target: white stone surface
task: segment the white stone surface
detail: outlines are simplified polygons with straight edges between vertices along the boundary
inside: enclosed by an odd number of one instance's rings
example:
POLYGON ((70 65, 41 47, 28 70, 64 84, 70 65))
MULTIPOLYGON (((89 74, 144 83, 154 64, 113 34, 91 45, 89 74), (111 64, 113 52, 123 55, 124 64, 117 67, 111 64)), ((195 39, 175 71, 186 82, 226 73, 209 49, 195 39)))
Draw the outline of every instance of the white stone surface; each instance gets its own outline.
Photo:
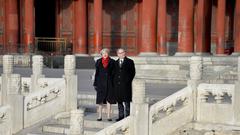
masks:
POLYGON ((190 78, 193 80, 198 80, 202 79, 202 66, 203 68, 202 61, 202 57, 200 56, 192 56, 190 60, 190 78))
POLYGON ((11 106, 0 106, 0 135, 12 135, 12 119, 11 112, 12 114, 11 106))
POLYGON ((73 110, 71 111, 70 126, 69 134, 67 135, 84 135, 84 118, 83 120, 84 115, 84 111, 80 109, 81 110, 73 110))
POLYGON ((6 74, 11 74, 13 71, 13 56, 11 55, 4 55, 3 58, 3 73, 6 74))
POLYGON ((198 87, 198 91, 197 110, 197 121, 202 122, 218 123, 225 124, 229 124, 233 125, 235 124, 234 115, 234 92, 235 88, 234 84, 200 84, 198 87), (201 100, 205 98, 208 98, 204 100, 201 100))
POLYGON ((56 114, 60 112, 66 111, 65 110, 65 81, 66 80, 62 79, 59 81, 55 83, 59 85, 55 85, 49 86, 48 87, 40 89, 40 90, 29 94, 25 96, 24 101, 24 127, 27 127, 32 125, 38 122, 56 114))
POLYGON ((67 75, 72 75, 76 74, 76 59, 74 55, 66 55, 64 58, 64 74, 67 75))
POLYGON ((43 56, 39 55, 36 55, 32 57, 33 62, 32 64, 32 68, 31 83, 32 83, 31 86, 32 86, 31 89, 32 91, 36 91, 39 87, 38 80, 39 79, 44 77, 43 72, 43 56))

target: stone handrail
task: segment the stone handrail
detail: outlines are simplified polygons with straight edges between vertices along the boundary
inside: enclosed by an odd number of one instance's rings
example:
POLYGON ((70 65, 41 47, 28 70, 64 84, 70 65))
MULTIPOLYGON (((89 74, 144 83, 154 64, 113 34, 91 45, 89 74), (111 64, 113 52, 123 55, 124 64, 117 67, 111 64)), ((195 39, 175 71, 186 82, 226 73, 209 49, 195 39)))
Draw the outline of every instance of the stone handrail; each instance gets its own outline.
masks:
POLYGON ((56 98, 63 92, 64 92, 64 83, 65 85, 64 79, 58 79, 58 80, 55 85, 50 85, 52 86, 45 85, 41 87, 39 91, 33 92, 29 94, 25 97, 25 101, 27 101, 27 110, 30 110, 43 104, 47 103, 47 102, 52 100, 56 98), (59 85, 56 85, 57 84, 59 85))
POLYGON ((163 134, 169 134, 183 125, 187 123, 193 119, 193 107, 192 100, 193 90, 188 86, 168 97, 150 106, 149 113, 149 135, 158 135, 159 131, 163 134), (177 121, 178 118, 181 117, 181 121, 177 121), (184 113, 184 115, 181 114, 184 113), (174 122, 171 121, 175 120, 174 121, 174 122))
POLYGON ((105 128, 102 130, 96 133, 95 135, 114 135, 116 134, 118 130, 125 131, 128 129, 129 129, 130 119, 130 117, 126 117, 126 118, 109 126, 110 127, 105 128))
POLYGON ((12 131, 11 126, 12 122, 11 119, 12 121, 11 114, 11 107, 9 106, 0 106, 0 135, 12 135, 12 131))
POLYGON ((198 86, 197 90, 198 92, 197 97, 197 114, 196 114, 198 123, 199 122, 213 123, 226 124, 235 125, 239 125, 239 95, 240 95, 237 88, 235 84, 209 84, 203 83, 198 86))
POLYGON ((232 97, 234 94, 235 85, 233 84, 209 84, 203 83, 198 86, 198 97, 200 98, 201 102, 207 102, 209 97, 210 96, 214 97, 213 98, 216 102, 217 103, 221 103, 223 102, 225 97, 228 97, 232 102, 232 97))
POLYGON ((44 85, 44 86, 39 88, 39 90, 32 92, 24 96, 24 128, 25 128, 37 123, 38 122, 45 119, 57 114, 57 113, 65 111, 65 95, 66 91, 65 79, 60 79, 55 83, 57 84, 48 86, 44 85))
POLYGON ((8 110, 10 109, 10 106, 3 106, 1 107, 0 105, 0 123, 2 123, 7 117, 8 114, 9 116, 8 112, 9 114, 8 110))
POLYGON ((174 106, 176 106, 177 102, 181 102, 185 105, 188 101, 189 100, 189 96, 191 96, 191 89, 188 88, 190 87, 186 87, 181 90, 166 98, 152 105, 150 108, 149 117, 150 115, 150 121, 151 123, 151 118, 153 122, 155 118, 154 118, 158 113, 159 111, 163 111, 167 113, 168 114, 170 114, 173 110, 174 106))

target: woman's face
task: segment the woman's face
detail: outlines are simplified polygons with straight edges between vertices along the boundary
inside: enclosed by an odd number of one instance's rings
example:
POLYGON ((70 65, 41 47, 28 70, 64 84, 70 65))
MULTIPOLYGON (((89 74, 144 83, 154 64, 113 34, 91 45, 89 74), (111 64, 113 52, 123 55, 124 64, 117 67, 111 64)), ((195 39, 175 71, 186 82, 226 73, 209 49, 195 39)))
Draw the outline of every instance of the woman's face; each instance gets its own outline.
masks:
POLYGON ((103 58, 107 58, 109 56, 107 52, 103 52, 102 55, 103 58))

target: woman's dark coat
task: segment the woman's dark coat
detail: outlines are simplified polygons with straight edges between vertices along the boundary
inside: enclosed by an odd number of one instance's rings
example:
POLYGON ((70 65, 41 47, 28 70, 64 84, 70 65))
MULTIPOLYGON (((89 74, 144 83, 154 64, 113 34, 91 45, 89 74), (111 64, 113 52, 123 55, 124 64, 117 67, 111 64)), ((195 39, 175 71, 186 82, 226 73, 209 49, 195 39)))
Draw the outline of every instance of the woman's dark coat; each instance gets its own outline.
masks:
POLYGON ((114 63, 115 61, 113 59, 109 58, 109 62, 107 68, 104 68, 102 62, 102 58, 101 58, 97 60, 95 65, 96 69, 94 83, 95 90, 97 91, 96 103, 98 104, 102 104, 102 103, 106 104, 106 100, 107 101, 112 104, 116 102, 114 97, 113 80, 113 75, 114 63))
POLYGON ((115 60, 114 77, 114 87, 115 95, 117 102, 128 102, 132 101, 132 82, 135 75, 135 66, 133 60, 129 59, 130 58, 125 57, 123 63, 121 67, 120 68, 119 59, 116 62, 115 60))

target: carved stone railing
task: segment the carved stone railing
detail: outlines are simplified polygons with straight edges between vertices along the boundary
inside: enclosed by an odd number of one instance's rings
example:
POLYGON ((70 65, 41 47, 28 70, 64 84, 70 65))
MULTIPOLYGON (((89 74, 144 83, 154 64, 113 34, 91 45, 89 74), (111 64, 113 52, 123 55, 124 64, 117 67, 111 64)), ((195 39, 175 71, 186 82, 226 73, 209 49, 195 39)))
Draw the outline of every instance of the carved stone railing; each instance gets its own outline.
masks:
POLYGON ((12 120, 11 111, 11 107, 9 106, 0 106, 0 135, 12 135, 12 120))
POLYGON ((43 84, 42 85, 38 91, 32 92, 26 95, 25 94, 24 103, 24 127, 30 126, 31 125, 55 114, 61 112, 65 110, 65 80, 62 78, 58 78, 47 79, 43 78, 42 80, 39 80, 39 84, 43 84), (55 82, 51 84, 51 81, 55 82), (51 108, 51 111, 47 110, 51 108), (48 84, 49 81, 51 85, 48 84))
POLYGON ((123 132, 121 133, 124 135, 128 134, 129 131, 130 117, 128 117, 124 119, 109 126, 110 127, 105 128, 102 130, 96 133, 95 135, 115 135, 119 132, 123 132))
POLYGON ((171 131, 180 127, 184 124, 188 123, 192 118, 193 117, 193 113, 192 108, 193 108, 192 99, 192 91, 190 87, 186 87, 181 90, 166 98, 156 103, 150 107, 149 114, 149 135, 156 135, 161 132, 162 134, 166 134, 171 133, 171 131), (175 121, 175 124, 170 124, 172 125, 167 126, 174 118, 179 117, 178 112, 186 112, 180 116, 182 120, 180 121, 175 121))
POLYGON ((198 86, 198 93, 197 98, 198 96, 197 103, 197 121, 200 122, 218 123, 221 124, 228 124, 235 125, 237 121, 236 116, 236 107, 238 108, 239 103, 237 103, 235 98, 237 95, 235 92, 235 85, 233 84, 209 84, 203 83, 198 86))

